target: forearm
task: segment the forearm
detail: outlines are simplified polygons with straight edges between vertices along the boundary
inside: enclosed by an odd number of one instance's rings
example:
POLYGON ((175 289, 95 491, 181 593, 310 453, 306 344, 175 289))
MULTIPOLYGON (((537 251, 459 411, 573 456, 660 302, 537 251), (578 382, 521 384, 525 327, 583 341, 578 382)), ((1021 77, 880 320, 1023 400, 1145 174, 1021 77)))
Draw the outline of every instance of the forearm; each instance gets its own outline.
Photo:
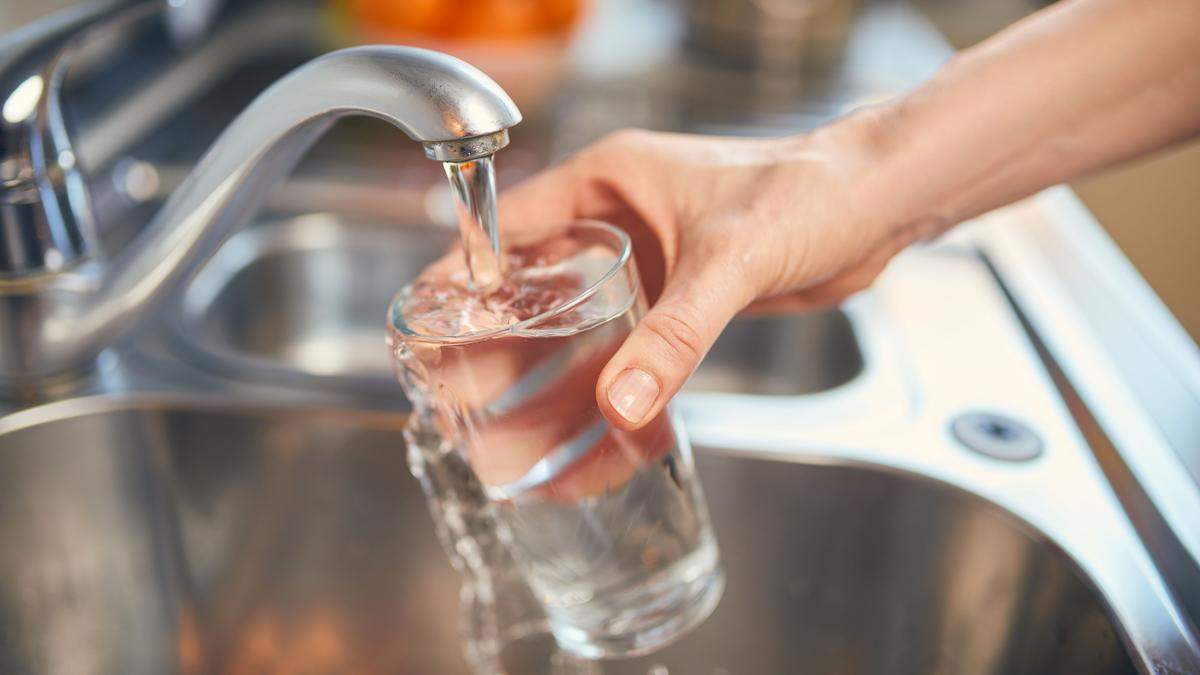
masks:
POLYGON ((1200 3, 1190 0, 1074 0, 1042 12, 953 59, 932 81, 874 114, 879 159, 868 184, 897 210, 889 224, 898 228, 915 224, 950 225, 1053 185, 1161 148, 1200 132, 1200 3))

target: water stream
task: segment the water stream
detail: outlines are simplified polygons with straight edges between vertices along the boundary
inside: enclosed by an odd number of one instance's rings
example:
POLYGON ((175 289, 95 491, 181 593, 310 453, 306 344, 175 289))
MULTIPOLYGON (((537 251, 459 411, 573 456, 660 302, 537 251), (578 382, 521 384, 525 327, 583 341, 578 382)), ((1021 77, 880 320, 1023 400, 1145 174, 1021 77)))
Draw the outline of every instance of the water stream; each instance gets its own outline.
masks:
MULTIPOLYGON (((465 656, 474 675, 601 675, 599 665, 559 649, 550 635, 546 615, 503 542, 494 513, 475 474, 464 459, 436 429, 423 406, 417 404, 406 431, 409 469, 421 482, 436 531, 453 566, 463 575, 460 597, 460 627, 465 656)), ((444 162, 444 168, 456 199, 462 243, 473 292, 485 294, 497 289, 504 275, 497 220, 495 176, 492 156, 464 163, 444 162)))
POLYGON ((504 272, 502 263, 496 204, 496 193, 493 155, 466 162, 444 162, 443 166, 455 196, 462 244, 473 289, 486 293, 494 290, 499 284, 504 272))

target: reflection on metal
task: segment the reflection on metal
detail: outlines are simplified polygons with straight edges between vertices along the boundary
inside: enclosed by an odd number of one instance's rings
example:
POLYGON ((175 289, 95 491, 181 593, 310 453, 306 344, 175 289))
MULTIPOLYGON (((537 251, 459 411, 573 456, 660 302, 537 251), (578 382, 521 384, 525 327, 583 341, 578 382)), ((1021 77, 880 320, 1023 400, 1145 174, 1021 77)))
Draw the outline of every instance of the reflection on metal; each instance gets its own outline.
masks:
POLYGON ((329 387, 345 391, 370 391, 392 396, 401 396, 384 344, 383 315, 393 294, 422 268, 440 256, 452 244, 451 233, 440 229, 401 226, 322 215, 313 215, 281 220, 247 229, 233 236, 201 271, 169 313, 182 348, 206 367, 237 377, 245 375, 295 387, 329 387))
POLYGON ((113 171, 113 178, 117 189, 128 198, 137 202, 148 202, 158 195, 161 181, 157 168, 147 162, 125 158, 118 161, 113 171))
MULTIPOLYGON (((846 306, 850 329, 838 339, 798 331, 793 350, 853 378, 823 379, 802 394, 764 394, 752 378, 726 380, 725 392, 692 391, 679 403, 699 447, 708 496, 729 562, 730 591, 712 620, 679 644, 645 660, 602 664, 606 674, 642 673, 656 663, 685 673, 714 663, 762 674, 796 662, 855 672, 928 672, 949 663, 974 671, 1125 673, 1149 663, 1166 663, 1184 673, 1200 664, 1200 652, 1126 517, 1054 394, 985 265, 973 254, 948 249, 909 254, 897 261, 875 288, 846 306), (943 421, 966 406, 1000 410, 1035 425, 1046 446, 1038 461, 1020 464, 978 461, 947 432, 943 421), (991 383, 985 393, 962 387, 971 380, 991 383), (943 316, 959 327, 951 333, 937 328, 943 316), (1051 626, 1077 626, 1065 639, 1051 626), (820 627, 796 634, 795 625, 820 627)), ((368 297, 414 273, 420 261, 381 257, 379 270, 325 286, 328 296, 315 295, 304 277, 318 270, 354 269, 356 241, 387 241, 380 227, 315 216, 251 229, 232 240, 190 288, 185 308, 212 307, 184 358, 203 356, 202 371, 176 370, 177 379, 163 384, 160 364, 175 357, 149 342, 123 366, 129 387, 205 390, 205 399, 162 400, 161 394, 69 400, 0 419, 0 459, 63 442, 85 453, 150 452, 170 457, 160 490, 182 502, 157 507, 176 516, 184 551, 167 562, 206 582, 185 593, 170 586, 139 589, 183 606, 182 614, 204 616, 201 645, 219 664, 241 649, 238 637, 260 629, 261 616, 238 607, 289 608, 272 630, 299 642, 311 623, 333 611, 346 657, 328 668, 355 668, 353 657, 387 631, 394 649, 371 653, 394 670, 458 673, 453 578, 430 532, 418 488, 404 477, 400 416, 354 412, 372 406, 399 407, 399 393, 371 392, 347 373, 305 373, 300 388, 282 374, 307 363, 251 337, 280 321, 277 337, 359 294, 368 297), (427 589, 381 596, 377 589, 419 581, 427 589), (287 259, 311 260, 315 251, 331 262, 293 267, 287 259), (217 615, 191 612, 191 606, 226 607, 217 615), (212 379, 212 366, 227 358, 226 376, 212 379), (249 570, 240 582, 221 575, 220 570, 249 570), (412 628, 412 616, 444 617, 412 628), (254 308, 272 311, 254 324, 254 308)), ((54 477, 25 477, 73 505, 73 490, 53 488, 54 477)), ((515 646, 506 658, 528 663, 535 640, 515 646)), ((336 332, 346 317, 335 312, 323 326, 336 332)), ((731 352, 714 351, 716 373, 731 352)), ((0 511, 22 523, 20 511, 0 511)))
POLYGON ((160 0, 142 0, 126 3, 110 0, 99 0, 46 17, 0 40, 0 173, 0 281, 52 272, 97 253, 98 241, 86 178, 78 165, 59 94, 67 71, 78 49, 98 37, 110 35, 122 27, 159 13, 166 5, 160 0))
MULTIPOLYGON (((393 393, 399 392, 386 351, 374 348, 381 341, 379 307, 386 307, 395 291, 451 246, 450 232, 430 227, 408 227, 332 215, 313 215, 274 221, 235 234, 200 272, 185 291, 182 301, 169 310, 181 344, 194 359, 235 377, 248 375, 294 386, 314 386, 393 393)), ((688 383, 688 391, 776 396, 817 392, 849 382, 863 370, 862 356, 849 321, 840 310, 804 315, 737 319, 724 333, 703 366, 688 383), (796 345, 819 350, 820 360, 796 345)))
POLYGON ((987 219, 987 225, 972 238, 984 249, 1050 355, 1102 430, 1101 446, 1110 442, 1119 456, 1120 478, 1114 481, 1126 501, 1147 502, 1129 510, 1161 569, 1168 575, 1195 624, 1200 624, 1200 520, 1200 391, 1200 350, 1108 235, 1070 190, 1060 186, 987 219))
POLYGON ((33 75, 16 87, 3 102, 2 112, 4 121, 10 124, 17 124, 23 122, 32 115, 42 94, 44 86, 43 78, 39 75, 33 75))
MULTIPOLYGON (((299 662, 310 673, 387 672, 466 674, 458 644, 458 582, 430 526, 421 489, 407 474, 398 418, 305 408, 228 406, 153 397, 107 405, 61 405, 42 421, 0 436, 0 577, 4 640, 0 660, 10 672, 46 672, 46 654, 89 673, 155 673, 172 671, 185 658, 203 672, 282 671, 299 662)), ((678 643, 650 657, 601 663, 607 675, 642 675, 656 665, 678 673, 706 673, 717 667, 752 675, 776 675, 800 664, 814 672, 876 673, 987 672, 1135 673, 1136 667, 1103 601, 1069 557, 997 507, 952 486, 875 467, 811 464, 744 453, 701 451, 697 457, 730 578, 726 596, 711 619, 678 643)), ((503 654, 510 665, 532 662, 532 640, 503 654)))

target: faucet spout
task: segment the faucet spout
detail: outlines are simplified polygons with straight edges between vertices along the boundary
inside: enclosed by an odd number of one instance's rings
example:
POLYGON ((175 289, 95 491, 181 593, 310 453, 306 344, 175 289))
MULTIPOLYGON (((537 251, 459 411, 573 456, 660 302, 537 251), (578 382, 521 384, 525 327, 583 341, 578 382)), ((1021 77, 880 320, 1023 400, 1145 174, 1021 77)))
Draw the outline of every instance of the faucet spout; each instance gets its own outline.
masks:
POLYGON ((242 226, 257 210, 271 187, 285 176, 312 145, 339 117, 366 115, 386 120, 423 145, 428 157, 445 161, 465 161, 491 154, 508 144, 507 129, 522 120, 517 107, 499 86, 479 70, 455 58, 428 50, 395 46, 367 46, 335 51, 296 69, 266 90, 232 122, 140 235, 109 264, 70 274, 53 275, 48 281, 26 280, 21 287, 0 288, 0 325, 13 324, 0 332, 0 382, 36 378, 82 366, 130 331, 198 268, 231 232, 242 226))

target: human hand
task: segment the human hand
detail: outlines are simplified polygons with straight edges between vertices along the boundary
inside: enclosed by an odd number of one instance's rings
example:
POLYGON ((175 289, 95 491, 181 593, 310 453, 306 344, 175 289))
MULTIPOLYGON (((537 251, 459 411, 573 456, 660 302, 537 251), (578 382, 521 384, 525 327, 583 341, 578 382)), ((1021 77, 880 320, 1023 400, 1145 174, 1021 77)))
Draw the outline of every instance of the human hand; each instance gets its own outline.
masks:
POLYGON ((694 370, 730 319, 742 310, 798 311, 834 305, 872 282, 895 253, 936 226, 904 226, 903 211, 876 187, 873 169, 879 149, 872 128, 875 122, 869 110, 812 134, 784 139, 734 139, 626 130, 611 135, 500 196, 500 225, 506 245, 535 240, 551 229, 578 218, 592 218, 618 224, 631 234, 647 291, 657 301, 599 375, 595 396, 606 419, 621 429, 635 429, 655 418, 694 370))

